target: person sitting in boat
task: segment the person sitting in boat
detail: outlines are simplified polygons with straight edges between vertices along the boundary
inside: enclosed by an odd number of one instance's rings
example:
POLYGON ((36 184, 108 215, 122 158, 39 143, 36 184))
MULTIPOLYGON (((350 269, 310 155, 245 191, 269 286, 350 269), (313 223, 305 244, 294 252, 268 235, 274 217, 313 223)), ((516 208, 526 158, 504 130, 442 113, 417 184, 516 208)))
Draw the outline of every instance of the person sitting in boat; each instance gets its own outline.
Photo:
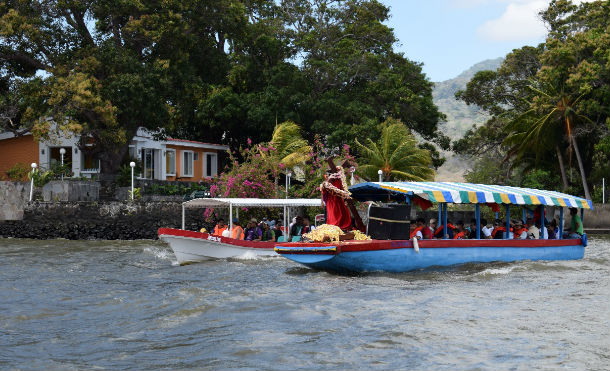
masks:
POLYGON ((239 225, 239 221, 238 218, 233 218, 232 222, 233 226, 233 228, 230 234, 230 237, 234 239, 238 239, 243 240, 244 238, 244 232, 243 228, 239 225))
POLYGON ((270 228, 268 223, 264 222, 261 223, 262 231, 261 241, 270 241, 275 242, 276 240, 275 234, 273 230, 270 228))
POLYGON ((516 220, 514 223, 514 239, 525 239, 529 238, 529 230, 523 224, 521 220, 516 220))
POLYGON ((214 228, 212 235, 215 236, 222 236, 223 231, 228 228, 227 227, 227 226, 224 220, 225 219, 220 218, 214 228))
MULTIPOLYGON (((456 227, 452 224, 450 220, 447 220, 447 239, 453 239, 454 237, 454 232, 456 231, 456 227)), ((435 230, 434 234, 434 238, 443 239, 443 237, 444 225, 441 225, 435 230)))
POLYGON ((421 224, 423 227, 422 231, 423 239, 433 239, 433 232, 427 225, 426 227, 426 222, 424 218, 422 217, 418 219, 418 223, 422 223, 421 224))
POLYGON ((570 208, 570 214, 572 218, 570 228, 568 232, 564 234, 564 237, 569 238, 576 238, 580 239, 584 233, 582 221, 578 213, 578 208, 570 208))
POLYGON ((283 236, 282 223, 280 220, 276 221, 274 226, 272 229, 274 233, 276 240, 276 242, 279 237, 283 236))
POLYGON ((301 232, 301 235, 308 233, 314 230, 315 230, 315 226, 311 225, 311 223, 309 217, 305 216, 303 218, 303 228, 301 232))
POLYGON ((416 238, 420 240, 424 238, 422 231, 424 230, 425 226, 425 219, 423 218, 419 218, 415 221, 415 225, 410 234, 410 239, 416 238))
POLYGON ((253 218, 247 225, 247 226, 244 232, 244 240, 255 241, 261 241, 262 237, 262 232, 261 228, 257 226, 257 221, 253 218))
POLYGON ((553 218, 547 226, 549 239, 559 239, 559 230, 557 221, 553 218))
POLYGON ((468 235, 469 235, 468 231, 466 230, 464 226, 464 222, 460 220, 456 224, 457 229, 456 232, 457 232, 453 238, 454 239, 468 239, 468 235))
POLYGON ((506 229, 503 223, 500 219, 496 219, 494 222, 494 228, 492 232, 492 238, 495 239, 502 239, 504 238, 504 234, 506 231, 506 229))
POLYGON ((481 218, 481 238, 487 239, 491 239, 492 238, 493 226, 490 228, 488 227, 488 223, 486 219, 485 218, 481 218))
POLYGON ((476 220, 474 217, 472 220, 471 218, 470 224, 468 228, 466 228, 468 234, 468 238, 471 239, 476 239, 477 229, 476 220))
POLYGON ((302 216, 297 216, 296 219, 295 223, 291 226, 290 231, 290 237, 301 236, 303 232, 305 226, 304 224, 304 220, 302 216))
POLYGON ((430 219, 428 228, 427 228, 430 232, 431 237, 429 238, 434 238, 434 235, 436 230, 438 226, 437 221, 437 220, 433 218, 431 219, 430 219))

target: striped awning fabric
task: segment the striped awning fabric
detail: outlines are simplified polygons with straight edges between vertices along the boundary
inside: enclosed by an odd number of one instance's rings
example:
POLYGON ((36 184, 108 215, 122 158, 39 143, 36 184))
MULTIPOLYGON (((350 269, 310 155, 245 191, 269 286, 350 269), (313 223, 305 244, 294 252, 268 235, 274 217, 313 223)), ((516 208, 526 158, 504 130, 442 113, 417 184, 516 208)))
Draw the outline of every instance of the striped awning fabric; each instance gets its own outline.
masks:
POLYGON ((416 195, 435 203, 490 203, 524 205, 542 205, 564 207, 571 207, 589 209, 593 208, 592 201, 558 192, 517 187, 451 182, 368 182, 355 185, 350 188, 354 198, 359 200, 372 199, 380 199, 379 196, 390 194, 397 194, 416 195))

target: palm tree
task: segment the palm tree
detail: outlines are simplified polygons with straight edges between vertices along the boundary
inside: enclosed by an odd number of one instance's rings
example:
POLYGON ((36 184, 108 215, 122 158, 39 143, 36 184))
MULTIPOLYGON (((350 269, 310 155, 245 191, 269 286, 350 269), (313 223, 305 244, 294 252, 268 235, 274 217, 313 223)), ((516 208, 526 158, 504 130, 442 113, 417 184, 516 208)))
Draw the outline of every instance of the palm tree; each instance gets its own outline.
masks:
MULTIPOLYGON (((273 164, 277 164, 277 168, 288 170, 293 169, 300 164, 303 164, 311 158, 312 147, 309 144, 301 135, 301 128, 295 123, 291 121, 286 121, 280 124, 276 124, 270 141, 267 147, 261 146, 266 149, 260 152, 262 156, 271 156, 273 164)), ((273 171, 276 193, 279 192, 278 184, 279 182, 279 175, 277 171, 273 171)))
POLYGON ((580 120, 590 121, 589 118, 579 113, 578 106, 585 93, 575 98, 562 89, 558 91, 550 87, 546 91, 530 86, 530 88, 536 95, 530 103, 530 110, 526 111, 522 116, 506 127, 511 132, 505 143, 514 145, 513 149, 521 153, 536 148, 540 150, 545 143, 554 143, 565 188, 567 183, 561 152, 559 146, 563 140, 564 135, 568 139, 568 147, 570 151, 574 150, 576 155, 586 199, 591 199, 580 152, 576 139, 573 134, 574 125, 580 120), (533 121, 522 121, 522 117, 534 117, 533 121), (529 127, 524 127, 523 122, 529 122, 529 127), (558 136, 557 133, 565 134, 558 136))
POLYGON ((356 140, 357 148, 361 155, 358 160, 359 166, 357 171, 360 176, 368 180, 376 180, 378 175, 378 170, 382 170, 384 180, 391 181, 403 180, 420 181, 431 180, 434 176, 434 170, 430 168, 431 160, 429 151, 419 148, 416 140, 403 123, 398 120, 388 119, 382 125, 381 139, 376 143, 369 138, 364 145, 356 140))
POLYGON ((283 164, 283 167, 289 169, 299 164, 305 163, 311 156, 312 147, 309 144, 301 135, 301 128, 295 123, 291 121, 286 121, 274 127, 271 141, 269 143, 272 148, 270 152, 271 156, 274 157, 278 164, 283 164))

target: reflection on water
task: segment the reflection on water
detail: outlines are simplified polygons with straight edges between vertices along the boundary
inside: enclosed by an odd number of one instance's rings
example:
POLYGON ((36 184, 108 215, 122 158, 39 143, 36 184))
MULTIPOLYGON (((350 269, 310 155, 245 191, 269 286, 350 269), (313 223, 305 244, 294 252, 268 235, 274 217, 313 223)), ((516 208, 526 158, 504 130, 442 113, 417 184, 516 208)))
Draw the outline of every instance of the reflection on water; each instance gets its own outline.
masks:
POLYGON ((471 264, 456 267, 395 274, 378 273, 342 275, 308 269, 281 258, 216 261, 178 267, 169 247, 157 241, 43 241, 8 239, 0 240, 0 369, 90 369, 155 369, 166 368, 291 370, 296 369, 572 369, 605 370, 610 363, 610 239, 592 237, 584 259, 578 261, 471 264))

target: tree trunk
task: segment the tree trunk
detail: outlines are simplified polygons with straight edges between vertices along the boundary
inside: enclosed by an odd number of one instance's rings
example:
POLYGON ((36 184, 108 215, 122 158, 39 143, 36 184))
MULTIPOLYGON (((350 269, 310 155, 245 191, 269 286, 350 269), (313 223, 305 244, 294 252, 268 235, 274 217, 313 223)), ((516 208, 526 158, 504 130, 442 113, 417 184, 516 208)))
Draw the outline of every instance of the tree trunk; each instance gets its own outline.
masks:
POLYGON ((568 185, 567 178, 563 161, 563 159, 559 146, 555 146, 555 147, 557 154, 560 169, 562 182, 563 186, 562 187, 562 191, 567 191, 568 185))
POLYGON ((576 139, 572 135, 571 137, 572 143, 574 147, 574 149, 577 159, 581 176, 583 186, 585 194, 585 197, 587 200, 591 200, 591 196, 589 190, 588 185, 585 174, 584 168, 577 143, 576 139))

